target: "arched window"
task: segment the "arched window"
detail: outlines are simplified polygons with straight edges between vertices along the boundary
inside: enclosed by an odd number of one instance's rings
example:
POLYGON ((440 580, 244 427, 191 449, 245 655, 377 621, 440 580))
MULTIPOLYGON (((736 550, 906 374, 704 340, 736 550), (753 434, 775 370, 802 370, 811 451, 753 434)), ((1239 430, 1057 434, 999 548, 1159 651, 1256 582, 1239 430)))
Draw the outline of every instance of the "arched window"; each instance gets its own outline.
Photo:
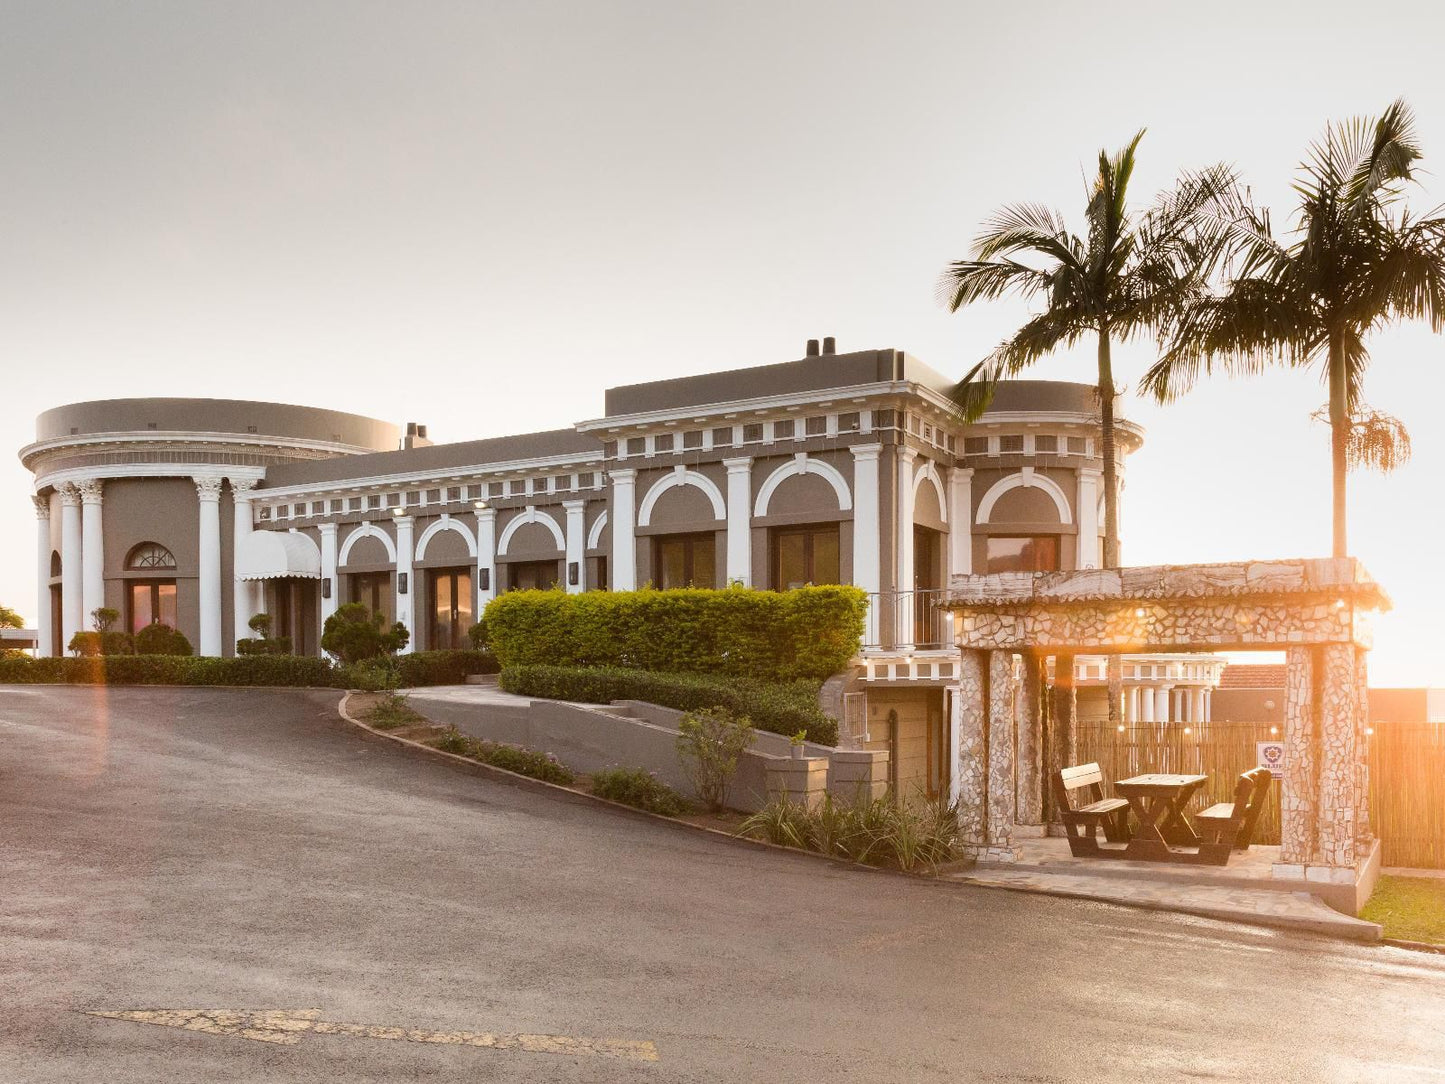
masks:
POLYGON ((177 565, 174 555, 165 547, 155 542, 144 542, 133 547, 127 556, 125 566, 129 580, 127 594, 127 627, 134 633, 155 622, 161 622, 174 628, 177 624, 177 586, 175 576, 177 565))
POLYGON ((131 571, 151 572, 156 571, 174 571, 177 566, 173 554, 165 547, 155 542, 144 542, 132 548, 126 560, 126 568, 131 571))
POLYGON ((62 574, 62 560, 59 552, 53 550, 50 559, 50 576, 53 578, 59 578, 62 574))

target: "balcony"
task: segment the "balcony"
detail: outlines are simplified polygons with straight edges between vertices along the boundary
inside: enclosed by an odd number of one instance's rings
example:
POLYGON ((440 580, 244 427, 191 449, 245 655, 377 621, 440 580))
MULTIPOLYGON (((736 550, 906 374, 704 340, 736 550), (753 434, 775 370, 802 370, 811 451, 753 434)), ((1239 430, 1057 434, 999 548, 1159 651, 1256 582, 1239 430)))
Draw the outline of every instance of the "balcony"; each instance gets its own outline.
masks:
POLYGON ((870 593, 860 658, 864 682, 942 683, 957 680, 958 655, 953 645, 953 625, 950 613, 938 608, 946 593, 940 589, 870 593))

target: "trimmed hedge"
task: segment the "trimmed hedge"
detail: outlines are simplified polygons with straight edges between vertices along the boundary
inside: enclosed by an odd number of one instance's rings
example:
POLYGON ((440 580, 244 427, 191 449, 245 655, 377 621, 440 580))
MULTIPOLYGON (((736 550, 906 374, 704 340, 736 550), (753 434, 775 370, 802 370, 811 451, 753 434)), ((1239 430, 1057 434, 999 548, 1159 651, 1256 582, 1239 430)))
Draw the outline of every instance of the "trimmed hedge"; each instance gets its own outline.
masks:
POLYGON ((621 668, 591 668, 533 665, 503 667, 499 683, 505 691, 534 697, 600 704, 621 700, 637 700, 681 710, 722 707, 738 715, 747 715, 758 729, 789 736, 804 730, 808 741, 830 746, 837 743, 838 723, 823 713, 817 703, 819 682, 803 680, 786 683, 773 683, 742 678, 683 673, 657 673, 621 668))
POLYGON ((497 597, 486 607, 485 618, 487 642, 504 669, 513 666, 629 667, 644 671, 710 673, 774 681, 821 680, 846 668, 858 648, 864 626, 866 594, 854 586, 820 586, 777 592, 736 587, 720 590, 685 589, 608 592, 513 591, 497 597))
MULTIPOLYGON (((346 688, 360 683, 353 668, 336 665, 326 658, 285 655, 258 655, 229 658, 165 655, 123 655, 100 657, 42 657, 14 656, 0 658, 0 684, 74 683, 79 684, 329 687, 346 688)), ((405 686, 462 683, 469 673, 497 673, 496 659, 486 653, 466 651, 433 651, 401 656, 395 661, 399 684, 405 686)))
POLYGON ((650 812, 666 816, 678 816, 689 811, 689 803, 679 792, 657 779, 645 768, 602 769, 591 775, 591 790, 594 795, 650 812))

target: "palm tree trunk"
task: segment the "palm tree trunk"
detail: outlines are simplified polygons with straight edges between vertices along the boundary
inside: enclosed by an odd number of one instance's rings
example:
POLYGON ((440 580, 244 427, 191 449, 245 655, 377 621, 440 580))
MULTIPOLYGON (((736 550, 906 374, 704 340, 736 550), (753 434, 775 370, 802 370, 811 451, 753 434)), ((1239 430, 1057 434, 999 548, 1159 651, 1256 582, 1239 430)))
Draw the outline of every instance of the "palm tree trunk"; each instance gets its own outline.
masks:
POLYGON ((1347 535, 1347 503, 1348 441, 1350 429, 1346 361, 1342 339, 1338 332, 1331 332, 1329 344, 1329 411, 1331 430, 1333 520, 1333 557, 1348 556, 1347 535))
MULTIPOLYGON (((1098 391, 1101 413, 1101 439, 1104 464, 1105 530, 1103 561, 1104 568, 1117 568, 1119 564, 1116 451, 1114 413, 1114 384, 1112 376, 1111 347, 1108 326, 1104 324, 1098 332, 1098 391)), ((1106 671, 1109 721, 1113 725, 1118 725, 1122 714, 1122 657, 1112 653, 1108 658, 1106 671)), ((1076 516, 1076 523, 1084 517, 1076 516)))

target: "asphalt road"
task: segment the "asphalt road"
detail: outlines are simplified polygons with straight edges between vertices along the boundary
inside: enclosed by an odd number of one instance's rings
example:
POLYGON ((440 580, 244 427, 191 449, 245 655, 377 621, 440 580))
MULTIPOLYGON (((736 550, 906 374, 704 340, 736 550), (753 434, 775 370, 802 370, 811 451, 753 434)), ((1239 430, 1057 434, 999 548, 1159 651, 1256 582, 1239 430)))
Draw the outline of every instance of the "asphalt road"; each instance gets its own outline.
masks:
POLYGON ((0 707, 0 1080, 7 1082, 310 1081, 1165 1081, 1180 1080, 1445 1081, 1445 959, 1123 909, 963 886, 940 886, 765 852, 495 783, 364 740, 334 716, 334 693, 2 687, 0 707), (90 1010, 320 1008, 323 1020, 421 1029, 653 1041, 657 1062, 312 1033, 291 1046, 85 1015, 90 1010))

